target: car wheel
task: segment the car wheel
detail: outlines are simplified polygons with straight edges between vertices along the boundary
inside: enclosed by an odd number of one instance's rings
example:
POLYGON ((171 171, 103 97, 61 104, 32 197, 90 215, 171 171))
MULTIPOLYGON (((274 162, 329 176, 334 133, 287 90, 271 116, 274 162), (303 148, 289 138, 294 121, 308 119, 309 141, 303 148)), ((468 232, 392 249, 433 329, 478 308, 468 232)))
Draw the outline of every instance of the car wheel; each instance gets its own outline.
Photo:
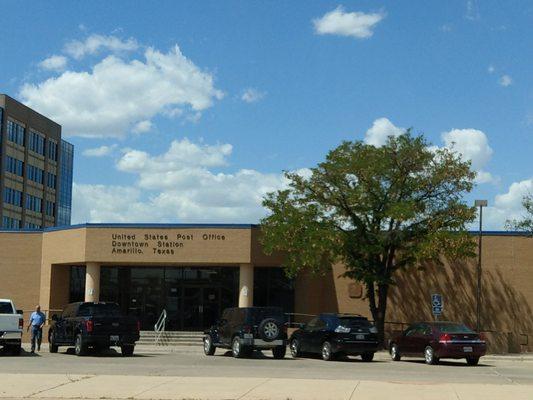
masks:
POLYGON ((232 342, 232 353, 233 357, 238 358, 242 358, 244 354, 243 350, 244 350, 242 345, 241 345, 239 337, 235 337, 232 342))
POLYGON ((286 353, 286 346, 277 346, 272 349, 273 357, 276 359, 282 359, 285 357, 286 353))
POLYGON ((393 343, 390 349, 390 354, 393 361, 399 361, 401 360, 401 356, 398 345, 395 343, 393 343))
POLYGON ((365 362, 370 362, 372 361, 374 357, 374 353, 363 353, 361 356, 362 360, 365 362))
POLYGON ((58 347, 55 343, 54 335, 52 334, 50 334, 49 337, 49 352, 52 353, 57 353, 58 351, 58 347))
POLYGON ((266 342, 270 342, 275 340, 279 338, 282 333, 282 328, 279 323, 279 322, 272 318, 267 318, 260 323, 258 329, 260 337, 266 342))
POLYGON ((122 356, 126 357, 131 356, 134 354, 134 345, 122 345, 121 348, 121 352, 122 356))
POLYGON ((434 349, 430 346, 425 347, 424 356, 426 364, 430 365, 434 365, 438 363, 438 358, 435 356, 434 349))
POLYGON ((203 345, 205 355, 211 356, 215 354, 216 348, 213 344, 212 338, 210 335, 206 335, 204 338, 204 347, 203 345))
POLYGON ((85 343, 81 334, 76 335, 75 344, 75 355, 78 356, 83 356, 87 354, 87 346, 85 343))
POLYGON ((293 339, 290 343, 290 351, 293 358, 296 358, 301 356, 300 345, 299 341, 297 339, 293 339))
POLYGON ((332 350, 332 347, 330 342, 327 341, 323 343, 322 348, 322 352, 321 352, 323 360, 328 361, 330 361, 334 359, 334 354, 332 350))
POLYGON ((467 357, 466 361, 469 366, 474 366, 478 365, 479 361, 479 357, 467 357))

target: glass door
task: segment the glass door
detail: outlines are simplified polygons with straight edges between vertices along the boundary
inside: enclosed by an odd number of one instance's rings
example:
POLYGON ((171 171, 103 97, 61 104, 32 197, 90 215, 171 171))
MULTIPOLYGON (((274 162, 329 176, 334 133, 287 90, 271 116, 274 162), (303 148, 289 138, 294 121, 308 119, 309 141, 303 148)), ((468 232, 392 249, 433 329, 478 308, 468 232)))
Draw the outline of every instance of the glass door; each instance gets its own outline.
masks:
POLYGON ((195 286, 183 286, 183 295, 182 302, 183 300, 182 313, 182 330, 198 330, 202 328, 203 303, 202 288, 195 286))

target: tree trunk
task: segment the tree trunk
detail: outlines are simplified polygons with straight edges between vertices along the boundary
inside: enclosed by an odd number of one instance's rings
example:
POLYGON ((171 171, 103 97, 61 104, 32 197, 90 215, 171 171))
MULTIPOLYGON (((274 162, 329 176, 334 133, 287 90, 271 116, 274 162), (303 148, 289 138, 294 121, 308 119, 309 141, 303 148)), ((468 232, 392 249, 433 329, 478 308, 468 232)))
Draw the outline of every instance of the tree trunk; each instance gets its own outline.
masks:
POLYGON ((388 291, 389 285, 387 284, 378 284, 377 295, 377 300, 376 297, 375 282, 367 282, 367 294, 369 301, 370 310, 373 317, 375 326, 378 331, 378 341, 381 347, 385 348, 387 344, 385 341, 385 320, 387 304, 388 291))

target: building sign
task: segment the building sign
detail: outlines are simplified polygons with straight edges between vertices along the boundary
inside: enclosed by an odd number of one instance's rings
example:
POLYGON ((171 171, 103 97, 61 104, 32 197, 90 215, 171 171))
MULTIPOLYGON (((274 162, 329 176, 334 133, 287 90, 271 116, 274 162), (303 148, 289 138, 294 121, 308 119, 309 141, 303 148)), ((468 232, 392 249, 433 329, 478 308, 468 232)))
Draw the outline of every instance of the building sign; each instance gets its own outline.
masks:
POLYGON ((113 233, 110 235, 111 245, 111 253, 123 255, 140 255, 144 254, 155 255, 174 255, 191 244, 197 244, 222 243, 227 240, 227 235, 215 232, 203 232, 199 234, 181 232, 179 233, 113 233))

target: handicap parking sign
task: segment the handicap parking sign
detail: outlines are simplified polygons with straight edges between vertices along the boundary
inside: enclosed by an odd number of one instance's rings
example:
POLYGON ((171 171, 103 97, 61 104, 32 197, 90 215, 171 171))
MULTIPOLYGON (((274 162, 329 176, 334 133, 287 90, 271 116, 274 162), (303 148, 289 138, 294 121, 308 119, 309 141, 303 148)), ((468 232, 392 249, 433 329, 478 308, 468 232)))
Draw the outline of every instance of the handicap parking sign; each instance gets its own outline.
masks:
POLYGON ((432 310, 433 315, 438 315, 442 314, 443 306, 443 302, 442 295, 440 294, 432 294, 431 298, 431 302, 432 310))

